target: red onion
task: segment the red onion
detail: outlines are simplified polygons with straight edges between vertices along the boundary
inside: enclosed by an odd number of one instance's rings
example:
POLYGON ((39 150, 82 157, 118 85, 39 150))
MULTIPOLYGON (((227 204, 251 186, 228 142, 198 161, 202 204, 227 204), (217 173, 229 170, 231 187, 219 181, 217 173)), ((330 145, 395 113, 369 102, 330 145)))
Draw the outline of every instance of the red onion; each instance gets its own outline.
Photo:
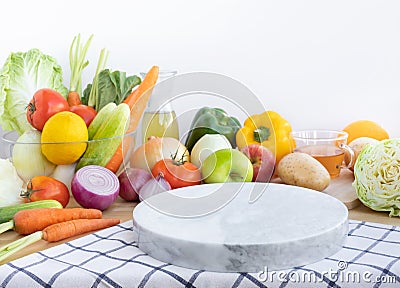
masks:
POLYGON ((101 210, 105 210, 114 202, 118 195, 120 186, 117 176, 111 171, 101 166, 95 165, 90 165, 80 168, 75 174, 71 183, 71 191, 76 201, 84 208, 93 208, 101 210))
POLYGON ((171 190, 171 188, 170 184, 166 181, 161 173, 155 178, 153 178, 146 183, 139 191, 140 200, 144 200, 147 198, 152 196, 166 191, 171 190))
POLYGON ((151 174, 147 171, 142 169, 136 168, 126 168, 118 177, 120 185, 119 196, 123 199, 127 201, 138 201, 139 199, 138 195, 139 191, 146 182, 153 178, 151 174))

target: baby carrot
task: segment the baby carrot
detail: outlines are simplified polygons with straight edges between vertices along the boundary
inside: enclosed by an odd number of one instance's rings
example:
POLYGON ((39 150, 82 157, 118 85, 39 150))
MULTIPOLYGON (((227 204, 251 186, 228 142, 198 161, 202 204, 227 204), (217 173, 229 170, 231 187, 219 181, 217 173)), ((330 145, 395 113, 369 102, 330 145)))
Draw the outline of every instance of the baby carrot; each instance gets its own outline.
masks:
POLYGON ((54 224, 47 227, 43 230, 43 239, 49 242, 54 242, 58 241, 63 240, 70 237, 80 235, 84 233, 102 229, 110 227, 120 223, 120 219, 110 218, 112 219, 77 219, 59 223, 54 224))
POLYGON ((68 94, 67 99, 67 101, 70 107, 82 104, 78 92, 74 91, 70 91, 68 94))
POLYGON ((66 208, 62 209, 54 208, 39 208, 35 209, 25 210, 20 211, 15 214, 13 219, 14 225, 14 230, 18 233, 22 235, 26 235, 38 231, 40 231, 49 226, 56 223, 63 222, 76 219, 97 219, 102 217, 102 212, 96 209, 78 208, 66 208))
MULTIPOLYGON (((129 105, 131 111, 130 120, 130 124, 127 133, 135 131, 144 112, 151 95, 152 90, 158 80, 159 70, 159 66, 153 66, 148 72, 141 83, 123 102, 129 105)), ((122 144, 120 144, 116 151, 105 167, 110 170, 116 173, 120 166, 123 160, 123 151, 122 144)), ((125 150, 129 150, 125 146, 125 150)))

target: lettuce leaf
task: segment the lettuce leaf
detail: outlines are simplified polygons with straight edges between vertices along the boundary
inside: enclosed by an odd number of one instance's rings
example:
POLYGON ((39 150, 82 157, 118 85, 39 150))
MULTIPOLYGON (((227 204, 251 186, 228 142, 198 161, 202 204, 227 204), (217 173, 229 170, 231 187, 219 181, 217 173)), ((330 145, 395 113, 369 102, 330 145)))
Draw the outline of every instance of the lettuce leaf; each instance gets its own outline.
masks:
POLYGON ((11 53, 0 71, 0 124, 3 130, 16 130, 20 135, 27 130, 32 129, 26 118, 26 108, 29 102, 36 91, 42 88, 50 88, 56 90, 66 98, 68 90, 62 83, 62 69, 57 63, 55 59, 50 56, 44 54, 37 49, 32 49, 27 52, 23 52, 11 53))
POLYGON ((94 108, 99 111, 106 105, 111 102, 113 102, 118 105, 131 93, 133 88, 141 83, 141 79, 135 75, 127 77, 126 72, 116 71, 111 72, 109 69, 104 69, 96 76, 98 81, 94 81, 94 84, 88 84, 83 93, 81 101, 88 106, 90 93, 93 88, 93 85, 97 85, 95 88, 96 93, 94 93, 95 100, 95 104, 94 108))

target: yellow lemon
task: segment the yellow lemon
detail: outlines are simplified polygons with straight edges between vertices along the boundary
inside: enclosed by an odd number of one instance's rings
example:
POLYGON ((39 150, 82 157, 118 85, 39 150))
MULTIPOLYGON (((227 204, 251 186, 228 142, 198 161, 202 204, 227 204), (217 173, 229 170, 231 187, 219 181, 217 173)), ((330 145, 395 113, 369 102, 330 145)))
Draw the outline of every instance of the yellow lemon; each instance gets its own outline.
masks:
POLYGON ((63 111, 54 115, 47 120, 43 128, 41 138, 42 148, 42 152, 49 161, 57 165, 70 164, 78 160, 86 150, 88 137, 88 133, 86 125, 83 119, 77 114, 67 111, 63 111))

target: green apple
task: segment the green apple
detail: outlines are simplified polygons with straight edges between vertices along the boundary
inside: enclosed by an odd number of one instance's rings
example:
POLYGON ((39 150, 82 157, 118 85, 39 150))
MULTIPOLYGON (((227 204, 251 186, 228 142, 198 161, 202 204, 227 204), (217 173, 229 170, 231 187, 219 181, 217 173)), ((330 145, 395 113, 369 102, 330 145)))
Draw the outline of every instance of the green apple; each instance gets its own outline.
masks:
POLYGON ((253 167, 251 162, 248 157, 238 150, 230 148, 218 150, 212 153, 205 159, 201 167, 202 177, 205 183, 214 183, 237 182, 251 182, 253 175, 253 167))
POLYGON ((219 150, 228 148, 232 148, 232 147, 228 139, 224 135, 218 134, 206 134, 200 138, 193 147, 190 156, 190 162, 194 164, 200 168, 203 162, 208 156, 214 152, 219 150))

